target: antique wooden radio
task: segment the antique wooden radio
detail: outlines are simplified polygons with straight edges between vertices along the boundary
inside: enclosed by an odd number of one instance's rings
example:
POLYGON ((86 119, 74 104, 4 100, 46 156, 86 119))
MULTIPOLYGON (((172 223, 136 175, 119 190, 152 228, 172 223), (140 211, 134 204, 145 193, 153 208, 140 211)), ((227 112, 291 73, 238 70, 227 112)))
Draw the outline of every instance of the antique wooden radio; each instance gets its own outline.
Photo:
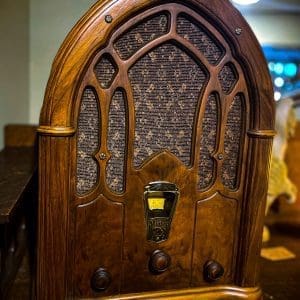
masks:
POLYGON ((40 185, 37 290, 37 299, 89 298, 146 299, 173 299, 249 298, 258 299, 261 295, 258 283, 258 267, 273 129, 274 113, 271 84, 265 61, 257 41, 239 12, 227 0, 125 0, 113 1, 100 1, 85 15, 68 36, 55 59, 42 110, 39 129, 40 165, 40 185))

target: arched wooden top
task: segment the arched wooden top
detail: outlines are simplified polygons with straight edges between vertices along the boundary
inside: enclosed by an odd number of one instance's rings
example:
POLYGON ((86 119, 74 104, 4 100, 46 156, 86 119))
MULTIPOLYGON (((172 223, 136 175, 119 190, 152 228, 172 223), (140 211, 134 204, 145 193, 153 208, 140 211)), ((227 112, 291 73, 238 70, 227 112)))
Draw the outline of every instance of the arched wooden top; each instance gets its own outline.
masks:
POLYGON ((272 85, 266 63, 258 41, 246 21, 228 0, 182 0, 107 0, 97 2, 76 25, 66 38, 54 61, 45 96, 40 118, 39 133, 47 135, 66 136, 71 135, 75 132, 74 121, 75 94, 82 79, 85 69, 94 56, 107 42, 114 29, 132 17, 150 7, 171 2, 179 3, 192 8, 213 24, 228 42, 234 55, 247 75, 251 102, 251 129, 255 131, 274 130, 274 106, 272 85), (111 20, 107 20, 106 16, 111 16, 111 20))

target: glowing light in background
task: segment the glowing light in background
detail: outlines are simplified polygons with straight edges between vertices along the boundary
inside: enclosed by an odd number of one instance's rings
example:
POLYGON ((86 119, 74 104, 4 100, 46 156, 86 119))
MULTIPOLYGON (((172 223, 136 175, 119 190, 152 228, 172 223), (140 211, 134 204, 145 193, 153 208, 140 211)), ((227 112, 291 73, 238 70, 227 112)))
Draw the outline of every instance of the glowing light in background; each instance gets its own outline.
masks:
POLYGON ((233 0, 234 3, 242 5, 248 5, 257 3, 261 0, 233 0))
POLYGON ((274 66, 274 72, 279 75, 281 75, 283 73, 284 69, 284 65, 281 63, 276 63, 274 66))
POLYGON ((275 78, 274 82, 275 86, 280 88, 284 86, 285 82, 283 78, 282 77, 278 77, 276 78, 275 78))
POLYGON ((273 62, 269 62, 268 65, 270 71, 273 72, 275 67, 275 63, 273 62))
POLYGON ((275 90, 274 98, 278 101, 278 100, 289 96, 294 93, 298 93, 300 89, 300 47, 295 48, 287 47, 281 47, 263 46, 264 53, 266 58, 268 62, 268 66, 275 90))
POLYGON ((275 101, 279 101, 281 99, 281 95, 282 96, 280 92, 276 91, 274 94, 274 97, 275 101))
POLYGON ((293 63, 287 63, 286 65, 285 63, 284 70, 284 74, 289 77, 293 77, 297 75, 297 65, 293 63))

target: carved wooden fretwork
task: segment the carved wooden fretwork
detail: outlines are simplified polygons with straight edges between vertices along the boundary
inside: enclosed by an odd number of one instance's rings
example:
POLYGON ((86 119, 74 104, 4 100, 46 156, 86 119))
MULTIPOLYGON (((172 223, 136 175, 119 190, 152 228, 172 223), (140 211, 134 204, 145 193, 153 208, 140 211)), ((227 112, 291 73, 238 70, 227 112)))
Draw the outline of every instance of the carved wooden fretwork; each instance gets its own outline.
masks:
POLYGON ((165 298, 171 299, 176 295, 186 299, 218 297, 228 299, 251 297, 259 300, 258 267, 265 198, 267 191, 268 167, 274 126, 272 92, 268 71, 260 48, 247 24, 229 1, 209 0, 166 1, 156 0, 107 0, 98 2, 76 26, 67 39, 56 58, 49 82, 41 115, 40 134, 40 191, 37 293, 39 299, 88 298, 115 296, 121 299, 124 294, 138 293, 143 299, 162 298, 154 291, 165 291, 165 298))
MULTIPOLYGON (((213 35, 211 26, 201 17, 178 5, 174 5, 171 12, 166 6, 159 9, 149 10, 145 16, 138 17, 130 22, 130 27, 126 23, 111 39, 108 47, 100 51, 100 58, 95 65, 91 64, 99 84, 98 89, 103 89, 106 96, 111 98, 107 137, 109 159, 106 168, 107 183, 111 190, 120 193, 126 190, 125 180, 126 174, 125 166, 127 161, 127 143, 124 136, 129 131, 126 115, 133 114, 135 122, 134 127, 134 141, 128 140, 128 146, 133 148, 133 166, 138 169, 149 158, 161 151, 168 150, 176 156, 187 166, 195 167, 194 163, 199 157, 198 186, 200 190, 210 188, 218 181, 231 190, 235 190, 238 183, 237 179, 240 169, 243 150, 241 138, 244 134, 247 126, 248 94, 243 73, 238 62, 233 57, 229 46, 220 35, 213 35), (124 98, 120 102, 121 92, 117 90, 122 88, 131 99, 124 98), (198 133, 201 138, 200 149, 195 149, 198 133), (125 110, 130 101, 134 103, 131 111, 125 110), (109 54, 111 47, 117 50, 109 54), (213 75, 217 73, 218 83, 213 75), (200 132, 196 127, 202 124, 200 132), (205 100, 203 95, 209 95, 205 100), (197 152, 198 158, 193 157, 197 152), (224 139, 224 143, 217 142, 224 139)), ((92 77, 85 80, 85 85, 93 85, 93 73, 89 73, 92 77)), ((83 151, 78 147, 78 152, 83 151)))

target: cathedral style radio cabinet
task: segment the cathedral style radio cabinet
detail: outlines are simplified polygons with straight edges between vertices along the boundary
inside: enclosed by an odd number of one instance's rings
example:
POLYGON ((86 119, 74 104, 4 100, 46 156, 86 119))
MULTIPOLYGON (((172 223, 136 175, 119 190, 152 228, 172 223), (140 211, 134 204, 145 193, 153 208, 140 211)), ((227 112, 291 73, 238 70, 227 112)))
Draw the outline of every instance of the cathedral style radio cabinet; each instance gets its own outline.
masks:
POLYGON ((260 299, 258 258, 259 259, 274 121, 273 92, 265 60, 258 43, 248 25, 228 0, 106 0, 97 2, 78 23, 68 36, 55 58, 41 114, 39 132, 39 214, 38 253, 36 291, 38 299, 106 298, 115 299, 260 299))

